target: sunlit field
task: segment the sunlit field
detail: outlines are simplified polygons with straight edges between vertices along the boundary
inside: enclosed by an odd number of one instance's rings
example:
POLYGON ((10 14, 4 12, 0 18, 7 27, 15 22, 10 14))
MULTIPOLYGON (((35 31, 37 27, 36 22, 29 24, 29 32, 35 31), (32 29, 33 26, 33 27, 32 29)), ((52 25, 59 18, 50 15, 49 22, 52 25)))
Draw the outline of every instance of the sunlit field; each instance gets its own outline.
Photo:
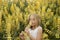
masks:
MULTIPOLYGON (((42 26, 43 30, 43 40, 60 40, 60 0, 0 0, 0 40, 21 40, 19 36, 19 33, 20 35, 21 31, 25 31, 24 30, 28 23, 27 22, 27 21, 29 14, 35 13, 39 15, 41 18, 41 24, 40 25, 42 26)), ((27 34, 23 32, 25 36, 26 38, 26 40, 29 40, 27 35, 25 35, 27 34)))

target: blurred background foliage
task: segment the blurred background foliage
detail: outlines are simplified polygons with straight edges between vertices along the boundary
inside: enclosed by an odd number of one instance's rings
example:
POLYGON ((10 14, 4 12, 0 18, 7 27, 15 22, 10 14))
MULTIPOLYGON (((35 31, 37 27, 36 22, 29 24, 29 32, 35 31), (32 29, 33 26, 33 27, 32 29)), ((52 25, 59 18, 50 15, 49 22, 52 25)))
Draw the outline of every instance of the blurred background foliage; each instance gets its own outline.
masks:
POLYGON ((0 0, 0 40, 20 40, 19 35, 21 31, 25 31, 24 30, 27 25, 27 19, 29 14, 34 13, 38 14, 41 18, 41 25, 43 29, 43 40, 59 40, 60 38, 60 0, 0 0))

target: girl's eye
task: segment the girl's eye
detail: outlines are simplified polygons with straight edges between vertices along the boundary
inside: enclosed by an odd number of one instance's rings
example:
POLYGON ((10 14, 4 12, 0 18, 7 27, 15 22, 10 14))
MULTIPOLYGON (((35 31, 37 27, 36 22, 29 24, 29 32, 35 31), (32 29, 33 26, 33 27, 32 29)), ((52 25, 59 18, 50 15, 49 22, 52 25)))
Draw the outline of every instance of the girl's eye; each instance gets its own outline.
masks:
POLYGON ((36 20, 34 17, 33 20, 36 20))
POLYGON ((35 20, 34 18, 33 20, 35 20))
POLYGON ((30 21, 34 21, 36 19, 30 19, 30 21))

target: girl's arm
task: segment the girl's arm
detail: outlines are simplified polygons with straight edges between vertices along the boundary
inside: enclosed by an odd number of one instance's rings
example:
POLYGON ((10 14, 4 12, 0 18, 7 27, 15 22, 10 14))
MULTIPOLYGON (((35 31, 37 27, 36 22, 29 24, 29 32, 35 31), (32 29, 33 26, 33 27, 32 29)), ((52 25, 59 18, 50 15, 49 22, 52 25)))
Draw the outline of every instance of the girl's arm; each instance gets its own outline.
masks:
POLYGON ((42 40, 42 28, 39 28, 38 31, 36 40, 42 40))
POLYGON ((26 27, 25 30, 25 31, 30 38, 30 40, 37 40, 33 38, 31 34, 30 36, 29 30, 30 29, 26 27))

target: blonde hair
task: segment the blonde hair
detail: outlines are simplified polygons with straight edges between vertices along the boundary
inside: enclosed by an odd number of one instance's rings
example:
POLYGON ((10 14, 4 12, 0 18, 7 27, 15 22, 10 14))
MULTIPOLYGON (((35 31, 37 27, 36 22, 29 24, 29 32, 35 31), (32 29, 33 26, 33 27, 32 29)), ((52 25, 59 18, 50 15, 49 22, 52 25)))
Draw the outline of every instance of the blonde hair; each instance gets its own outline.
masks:
POLYGON ((38 25, 40 25, 41 21, 41 19, 39 15, 37 14, 29 14, 28 19, 28 24, 30 20, 30 17, 31 15, 35 17, 36 17, 37 21, 38 21, 38 25))

